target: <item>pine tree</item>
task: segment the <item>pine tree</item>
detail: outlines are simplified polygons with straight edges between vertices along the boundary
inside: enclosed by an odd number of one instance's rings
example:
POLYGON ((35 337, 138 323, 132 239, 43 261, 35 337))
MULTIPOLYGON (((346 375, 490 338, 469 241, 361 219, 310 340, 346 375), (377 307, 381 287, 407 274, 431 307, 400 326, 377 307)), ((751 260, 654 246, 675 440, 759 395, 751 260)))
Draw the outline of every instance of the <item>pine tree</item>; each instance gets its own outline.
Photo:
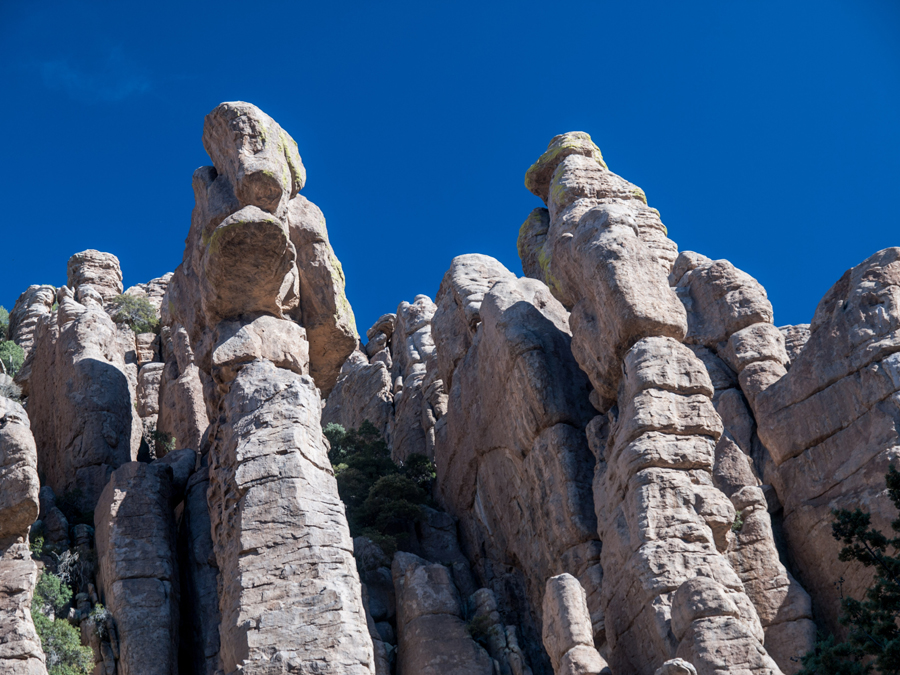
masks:
MULTIPOLYGON (((870 513, 857 510, 834 510, 835 521, 832 525, 832 535, 844 545, 839 555, 840 560, 846 562, 855 561, 875 570, 874 584, 866 591, 865 599, 842 598, 841 624, 849 628, 846 641, 837 642, 832 635, 819 643, 814 650, 802 658, 804 668, 799 675, 861 675, 874 672, 883 675, 900 675, 900 517, 890 523, 895 536, 891 538, 872 528, 870 513)), ((889 496, 896 509, 900 510, 900 472, 891 465, 885 479, 889 496)))

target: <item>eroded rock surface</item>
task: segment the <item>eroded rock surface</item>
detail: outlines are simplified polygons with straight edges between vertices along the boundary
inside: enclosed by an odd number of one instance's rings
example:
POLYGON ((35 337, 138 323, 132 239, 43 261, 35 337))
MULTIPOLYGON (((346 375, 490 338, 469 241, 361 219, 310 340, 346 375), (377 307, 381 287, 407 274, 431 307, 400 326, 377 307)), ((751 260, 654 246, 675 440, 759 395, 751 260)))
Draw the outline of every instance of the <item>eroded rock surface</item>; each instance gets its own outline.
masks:
POLYGON ((41 473, 58 496, 77 490, 77 501, 82 511, 92 511, 112 471, 123 464, 136 459, 142 435, 141 421, 135 409, 135 390, 127 375, 125 357, 118 330, 97 299, 84 294, 84 304, 76 301, 74 291, 64 286, 58 293, 59 310, 41 317, 35 333, 35 347, 26 360, 32 376, 23 389, 28 398, 28 412, 36 442, 41 473))
MULTIPOLYGON (((343 674, 374 672, 374 660, 349 533, 320 426, 321 401, 318 387, 325 389, 354 343, 316 383, 309 375, 311 356, 307 330, 292 319, 302 320, 307 308, 301 303, 297 249, 291 239, 290 205, 303 183, 303 168, 292 139, 266 115, 248 103, 222 104, 207 117, 203 142, 216 167, 200 168, 194 175, 196 204, 182 262, 168 286, 166 311, 178 375, 164 386, 196 368, 207 411, 213 421, 208 440, 209 488, 207 494, 213 551, 218 569, 220 664, 225 674, 309 672, 343 674)), ((335 344, 332 358, 346 348, 335 344)))
POLYGON ((38 500, 39 486, 37 468, 37 454, 27 415, 20 404, 0 396, 0 670, 11 675, 46 675, 45 659, 40 640, 34 628, 30 611, 33 592, 37 581, 38 571, 29 547, 28 535, 31 524, 37 519, 39 504, 38 500))
POLYGON ((117 668, 121 675, 168 675, 177 672, 179 633, 179 588, 175 544, 175 523, 173 509, 175 500, 174 469, 161 461, 150 464, 131 462, 120 467, 112 473, 94 512, 94 519, 99 567, 98 580, 102 601, 114 617, 119 641, 117 668))
POLYGON ((588 402, 589 383, 571 355, 568 313, 539 280, 517 279, 496 261, 485 256, 463 256, 455 259, 440 288, 433 328, 444 382, 452 381, 447 412, 437 433, 435 453, 439 497, 453 515, 459 518, 466 550, 472 552, 477 577, 495 591, 508 622, 519 625, 534 672, 544 672, 544 656, 532 647, 539 643, 540 617, 545 579, 565 571, 575 575, 587 591, 595 639, 604 640, 603 620, 599 605, 600 549, 589 484, 593 463, 583 430, 593 411, 588 402))

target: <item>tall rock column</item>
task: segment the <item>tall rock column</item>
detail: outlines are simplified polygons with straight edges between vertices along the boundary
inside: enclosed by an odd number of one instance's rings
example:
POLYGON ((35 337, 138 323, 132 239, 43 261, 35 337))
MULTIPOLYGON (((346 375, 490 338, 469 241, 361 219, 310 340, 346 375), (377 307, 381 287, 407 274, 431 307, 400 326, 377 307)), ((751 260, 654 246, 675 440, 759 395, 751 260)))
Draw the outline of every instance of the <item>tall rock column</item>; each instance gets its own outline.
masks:
MULTIPOLYGON (((374 660, 349 533, 320 425, 321 401, 317 384, 310 376, 310 346, 305 329, 292 318, 318 315, 301 300, 297 247, 292 240, 292 204, 306 177, 295 143, 273 120, 249 103, 223 103, 206 117, 203 142, 216 167, 199 168, 193 180, 197 199, 183 262, 172 277, 168 293, 172 320, 185 328, 204 379, 204 396, 213 420, 209 435, 209 506, 214 554, 219 568, 220 660, 224 673, 264 674, 302 672, 357 674, 374 672, 374 660)), ((320 370, 321 387, 329 388, 339 369, 340 362, 320 370)), ((334 293, 342 280, 312 293, 334 293)), ((341 356, 342 361, 357 343, 355 339, 341 356)))
MULTIPOLYGON (((56 300, 56 287, 48 285, 32 285, 21 294, 9 315, 9 338, 24 350, 26 358, 32 352, 34 345, 36 328, 40 320, 51 313, 52 306, 56 300)), ((26 383, 30 375, 30 365, 27 369, 23 364, 16 376, 16 380, 21 384, 26 383)))
POLYGON ((23 390, 28 399, 28 412, 34 432, 42 475, 57 495, 76 494, 79 508, 87 513, 92 511, 112 471, 121 465, 137 458, 142 432, 140 419, 135 409, 135 392, 126 372, 125 356, 116 325, 102 307, 101 297, 91 284, 82 284, 76 289, 62 287, 58 294, 59 310, 41 316, 36 328, 34 349, 25 362, 31 373, 23 390))
POLYGON ((40 640, 33 625, 30 608, 38 573, 29 547, 28 533, 38 514, 38 493, 37 454, 27 415, 20 404, 0 396, 0 671, 13 675, 46 675, 45 659, 40 640))
POLYGON ((723 424, 712 403, 713 388, 703 363, 681 343, 688 333, 687 311, 667 282, 678 251, 642 190, 610 172, 587 134, 574 133, 557 136, 526 175, 526 186, 548 206, 531 214, 520 232, 519 249, 526 272, 544 279, 558 299, 571 309, 572 351, 594 388, 590 399, 597 410, 609 415, 596 417, 586 429, 598 463, 593 487, 605 574, 602 595, 612 671, 650 673, 675 656, 685 656, 701 674, 730 669, 762 673, 781 672, 763 648, 764 634, 755 608, 727 557, 735 508, 712 481, 716 446, 723 424), (707 597, 716 608, 705 615, 702 608, 707 597))

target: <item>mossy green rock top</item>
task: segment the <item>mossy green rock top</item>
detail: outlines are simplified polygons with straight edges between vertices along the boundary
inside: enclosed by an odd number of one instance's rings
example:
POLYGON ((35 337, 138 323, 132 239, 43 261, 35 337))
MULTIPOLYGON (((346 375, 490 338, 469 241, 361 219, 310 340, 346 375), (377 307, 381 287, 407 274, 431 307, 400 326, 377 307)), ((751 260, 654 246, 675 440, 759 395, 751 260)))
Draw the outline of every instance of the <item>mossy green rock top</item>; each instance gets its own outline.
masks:
POLYGON ((525 185, 527 189, 544 201, 547 201, 550 182, 556 168, 562 160, 571 155, 576 154, 592 158, 600 164, 603 168, 607 168, 600 150, 592 141, 590 135, 584 132, 569 132, 558 136, 552 139, 547 149, 535 163, 530 167, 525 176, 525 185))

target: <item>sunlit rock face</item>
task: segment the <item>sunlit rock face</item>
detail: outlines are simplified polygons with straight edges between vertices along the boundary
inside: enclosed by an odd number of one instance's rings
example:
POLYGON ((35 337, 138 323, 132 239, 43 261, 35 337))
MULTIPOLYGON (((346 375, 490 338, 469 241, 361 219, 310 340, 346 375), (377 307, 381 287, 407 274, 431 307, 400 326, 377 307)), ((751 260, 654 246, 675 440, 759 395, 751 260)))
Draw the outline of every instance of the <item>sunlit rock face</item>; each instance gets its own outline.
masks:
MULTIPOLYGON (((295 143, 273 120, 249 103, 224 103, 207 116, 202 140, 215 165, 195 171, 194 186, 197 201, 182 263, 169 283, 168 308, 179 380, 196 365, 211 426, 208 432, 208 501, 213 553, 218 567, 219 664, 224 673, 310 672, 344 674, 374 672, 374 658, 347 524, 321 430, 321 391, 331 391, 342 363, 358 343, 350 309, 343 295, 343 275, 328 242, 320 212, 298 195, 306 176, 295 143)), ((193 401, 195 387, 183 396, 193 401)))

